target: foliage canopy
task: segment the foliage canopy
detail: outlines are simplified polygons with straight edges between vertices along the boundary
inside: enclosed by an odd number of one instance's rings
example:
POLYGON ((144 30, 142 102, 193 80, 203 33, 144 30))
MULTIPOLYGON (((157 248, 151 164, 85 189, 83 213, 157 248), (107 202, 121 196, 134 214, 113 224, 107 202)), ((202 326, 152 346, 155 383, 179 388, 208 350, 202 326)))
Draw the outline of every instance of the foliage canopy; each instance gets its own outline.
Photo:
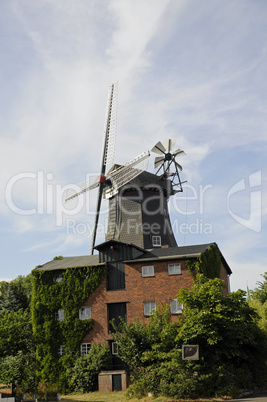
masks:
POLYGON ((178 300, 184 305, 183 313, 178 322, 170 322, 168 308, 163 308, 152 316, 148 325, 138 322, 127 324, 121 323, 114 337, 119 344, 120 357, 131 367, 134 382, 128 391, 129 395, 140 397, 150 392, 155 395, 163 395, 176 398, 188 397, 212 396, 220 394, 233 394, 242 388, 252 388, 257 385, 261 385, 266 379, 266 352, 263 347, 267 339, 255 323, 256 313, 248 304, 243 291, 234 292, 226 296, 221 295, 223 283, 219 278, 209 279, 198 273, 193 289, 181 289, 177 296, 178 300), (199 344, 200 356, 199 361, 182 361, 182 348, 183 344, 199 344))

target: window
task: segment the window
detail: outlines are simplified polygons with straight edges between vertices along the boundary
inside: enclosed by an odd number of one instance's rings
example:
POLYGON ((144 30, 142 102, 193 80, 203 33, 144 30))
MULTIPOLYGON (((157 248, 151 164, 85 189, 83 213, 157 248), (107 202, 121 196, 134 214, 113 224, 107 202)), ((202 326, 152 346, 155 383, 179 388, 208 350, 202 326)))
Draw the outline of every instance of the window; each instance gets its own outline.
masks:
POLYGON ((154 302, 145 302, 143 303, 144 309, 144 315, 147 316, 151 315, 153 310, 154 312, 156 309, 156 303, 154 302))
POLYGON ((91 347, 91 343, 82 343, 81 346, 81 355, 87 355, 91 347))
POLYGON ((91 317, 91 307, 83 307, 79 309, 79 319, 82 320, 90 319, 91 317))
POLYGON ((112 290, 125 289, 125 270, 124 263, 120 262, 108 262, 107 267, 107 290, 112 290))
POLYGON ((118 355, 118 343, 116 342, 112 342, 112 355, 118 355))
POLYGON ((115 332, 115 331, 112 324, 111 323, 112 320, 117 328, 120 325, 121 321, 121 319, 126 322, 127 322, 127 315, 126 302, 121 302, 123 303, 112 303, 108 304, 108 315, 109 331, 111 332, 115 332))
POLYGON ((168 274, 170 275, 174 275, 181 274, 181 264, 169 264, 168 267, 168 274))
POLYGON ((160 247, 161 245, 161 236, 152 236, 152 243, 153 247, 160 247))
POLYGON ((173 299, 171 300, 170 301, 170 310, 171 314, 180 314, 182 313, 183 305, 179 303, 177 299, 173 299))
POLYGON ((63 281, 63 278, 60 276, 54 278, 54 282, 59 283, 63 281))
POLYGON ((142 268, 142 277, 154 276, 154 266, 145 266, 143 267, 142 268))
POLYGON ((60 345, 58 350, 58 354, 59 356, 63 356, 65 353, 65 347, 62 345, 60 345))
POLYGON ((55 314, 55 319, 58 321, 64 321, 64 311, 65 310, 62 309, 58 310, 55 314))

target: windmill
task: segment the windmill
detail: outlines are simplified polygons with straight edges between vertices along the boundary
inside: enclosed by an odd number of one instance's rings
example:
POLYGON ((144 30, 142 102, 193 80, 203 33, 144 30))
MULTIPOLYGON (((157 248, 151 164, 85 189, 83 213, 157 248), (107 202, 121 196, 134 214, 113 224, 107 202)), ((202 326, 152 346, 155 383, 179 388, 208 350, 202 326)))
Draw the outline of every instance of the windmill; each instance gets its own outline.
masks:
POLYGON ((182 166, 174 159, 178 156, 186 155, 184 151, 179 148, 172 152, 175 144, 175 140, 171 139, 167 139, 163 141, 163 143, 159 141, 152 149, 151 151, 162 156, 155 158, 154 165, 155 169, 158 169, 155 174, 157 175, 159 174, 162 178, 171 180, 172 188, 172 194, 183 191, 182 184, 179 173, 179 170, 182 171, 182 166))
POLYGON ((176 247, 177 243, 173 232, 167 204, 170 197, 180 191, 183 191, 179 171, 183 168, 176 160, 176 156, 186 154, 180 149, 173 150, 175 144, 175 140, 169 139, 155 145, 151 150, 162 156, 155 158, 156 175, 145 171, 144 171, 129 181, 127 185, 119 187, 119 191, 115 195, 111 194, 105 198, 109 198, 109 214, 106 241, 113 240, 128 244, 133 244, 143 249, 149 250, 155 247, 176 247))
POLYGON ((110 86, 107 103, 105 125, 103 150, 100 168, 100 175, 91 178, 67 190, 66 195, 65 202, 69 201, 83 193, 89 191, 98 187, 98 193, 94 227, 90 251, 90 254, 93 254, 101 205, 102 196, 104 195, 104 198, 109 198, 117 194, 120 188, 146 170, 148 163, 148 159, 150 155, 149 151, 144 152, 126 164, 108 172, 106 176, 105 175, 107 165, 112 163, 114 157, 115 149, 116 124, 117 114, 118 82, 110 86))

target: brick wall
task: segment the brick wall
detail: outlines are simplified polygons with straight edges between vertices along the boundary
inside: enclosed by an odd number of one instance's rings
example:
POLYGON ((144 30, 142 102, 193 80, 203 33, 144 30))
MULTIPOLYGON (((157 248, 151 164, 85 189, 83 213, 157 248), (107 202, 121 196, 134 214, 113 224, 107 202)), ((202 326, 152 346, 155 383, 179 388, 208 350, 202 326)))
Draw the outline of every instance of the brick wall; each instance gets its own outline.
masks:
MULTIPOLYGON (((88 343, 94 342, 105 343, 113 337, 108 334, 108 309, 107 304, 112 303, 127 302, 127 322, 129 323, 137 319, 147 322, 148 318, 144 316, 143 307, 143 302, 155 301, 157 306, 161 303, 170 304, 170 299, 174 299, 181 287, 191 288, 193 284, 193 280, 189 272, 186 267, 186 261, 176 260, 171 261, 163 261, 136 263, 132 262, 125 265, 125 290, 106 291, 106 278, 103 282, 89 298, 83 306, 91 306, 91 315, 94 320, 94 329, 84 338, 83 342, 88 343), (168 263, 181 263, 181 274, 173 275, 168 275, 168 263), (141 271, 143 266, 154 265, 154 277, 142 277, 141 271)), ((223 264, 221 270, 221 278, 224 280, 227 287, 224 291, 225 296, 228 292, 228 276, 223 264)), ((172 315, 172 321, 178 320, 179 315, 172 315)))
MULTIPOLYGON (((112 338, 108 333, 108 312, 107 303, 127 302, 127 322, 129 323, 138 318, 143 321, 149 320, 144 316, 143 309, 143 302, 148 301, 155 301, 157 306, 161 303, 170 304, 170 299, 174 299, 181 287, 192 287, 193 281, 185 265, 185 261, 176 261, 171 261, 171 263, 177 262, 181 264, 181 274, 175 275, 168 275, 168 261, 160 262, 131 263, 125 266, 125 290, 106 291, 106 279, 102 283, 90 297, 84 305, 91 306, 91 314, 94 321, 94 329, 84 338, 83 342, 99 342, 103 343, 112 338), (154 265, 154 277, 142 277, 141 271, 142 266, 154 265)), ((177 321, 177 315, 173 315, 172 319, 177 321)))

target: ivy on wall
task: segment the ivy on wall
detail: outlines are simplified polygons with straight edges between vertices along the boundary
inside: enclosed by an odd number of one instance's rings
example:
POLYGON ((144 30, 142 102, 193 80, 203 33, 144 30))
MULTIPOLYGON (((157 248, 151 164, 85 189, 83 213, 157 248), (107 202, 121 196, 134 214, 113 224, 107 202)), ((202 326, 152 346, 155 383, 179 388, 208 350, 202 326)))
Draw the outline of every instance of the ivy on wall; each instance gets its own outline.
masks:
POLYGON ((68 387, 67 370, 72 366, 80 351, 80 345, 85 335, 88 334, 93 327, 93 319, 79 320, 79 310, 88 298, 104 279, 106 272, 105 266, 87 266, 89 267, 68 268, 64 270, 52 270, 48 271, 34 270, 32 273, 32 283, 33 287, 32 302, 32 318, 34 338, 37 346, 36 352, 37 360, 37 380, 46 383, 57 383, 61 391, 67 391, 68 387), (64 310, 64 321, 56 321, 56 312, 61 309, 64 310), (64 346, 64 355, 59 357, 59 349, 61 345, 64 346))
POLYGON ((213 244, 203 253, 200 256, 197 260, 187 260, 186 265, 191 275, 195 278, 196 274, 204 274, 207 278, 212 279, 216 278, 216 277, 220 278, 221 264, 221 255, 217 245, 213 244))

